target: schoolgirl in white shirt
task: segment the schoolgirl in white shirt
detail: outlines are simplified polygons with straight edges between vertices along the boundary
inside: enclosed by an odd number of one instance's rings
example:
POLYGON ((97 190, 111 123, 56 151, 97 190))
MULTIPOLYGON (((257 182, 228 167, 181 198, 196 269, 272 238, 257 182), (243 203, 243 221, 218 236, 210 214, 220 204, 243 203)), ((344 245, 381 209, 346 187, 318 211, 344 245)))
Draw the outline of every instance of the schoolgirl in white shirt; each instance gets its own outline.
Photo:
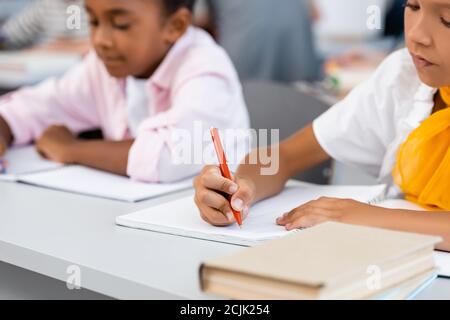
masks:
POLYGON ((405 32, 407 48, 394 53, 387 58, 369 80, 358 87, 345 99, 333 107, 311 124, 280 144, 279 172, 271 176, 260 176, 260 169, 264 164, 251 165, 245 160, 238 169, 233 181, 222 178, 217 167, 207 166, 195 181, 196 191, 195 200, 204 220, 214 225, 223 226, 234 223, 230 204, 222 193, 232 194, 231 205, 246 216, 251 213, 251 207, 255 202, 279 193, 290 178, 301 172, 332 158, 364 169, 381 180, 390 183, 406 198, 424 207, 424 211, 417 211, 386 209, 346 199, 322 198, 302 205, 279 217, 276 222, 290 230, 297 228, 311 227, 326 221, 338 221, 351 224, 372 226, 441 236, 444 240, 437 249, 450 251, 450 41, 450 2, 445 0, 409 0, 405 6, 405 32))

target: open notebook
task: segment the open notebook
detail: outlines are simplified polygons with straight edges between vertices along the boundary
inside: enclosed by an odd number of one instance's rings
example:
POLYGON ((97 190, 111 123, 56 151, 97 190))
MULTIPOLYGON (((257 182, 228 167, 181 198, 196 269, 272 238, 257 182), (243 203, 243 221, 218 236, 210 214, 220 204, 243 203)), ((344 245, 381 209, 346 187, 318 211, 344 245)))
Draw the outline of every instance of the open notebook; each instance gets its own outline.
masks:
POLYGON ((151 184, 134 181, 128 178, 81 166, 66 166, 44 159, 38 154, 33 146, 9 149, 4 159, 6 162, 6 174, 0 174, 0 181, 12 181, 80 194, 93 196, 128 202, 135 202, 144 200, 183 190, 192 186, 192 179, 187 179, 179 182, 168 184, 151 184))
POLYGON ((23 147, 9 149, 3 159, 6 163, 6 168, 4 174, 0 174, 0 180, 14 181, 18 181, 21 176, 32 173, 45 171, 57 169, 62 167, 62 165, 45 159, 37 152, 34 146, 29 146, 23 147))
POLYGON ((275 221, 277 217, 308 201, 324 196, 343 198, 350 198, 368 203, 385 192, 385 185, 356 187, 352 186, 322 186, 306 183, 301 183, 294 185, 289 185, 280 195, 263 201, 252 207, 249 216, 244 222, 242 230, 236 225, 223 228, 214 227, 208 224, 201 219, 192 197, 186 197, 131 214, 117 217, 116 223, 123 226, 189 237, 247 246, 255 245, 263 241, 278 238, 289 233, 284 228, 276 225, 275 221))
POLYGON ((145 200, 186 189, 192 186, 192 179, 187 179, 176 183, 164 184, 144 183, 135 181, 125 177, 81 166, 68 166, 60 169, 21 176, 19 181, 25 183, 38 186, 80 194, 128 202, 136 202, 145 200))

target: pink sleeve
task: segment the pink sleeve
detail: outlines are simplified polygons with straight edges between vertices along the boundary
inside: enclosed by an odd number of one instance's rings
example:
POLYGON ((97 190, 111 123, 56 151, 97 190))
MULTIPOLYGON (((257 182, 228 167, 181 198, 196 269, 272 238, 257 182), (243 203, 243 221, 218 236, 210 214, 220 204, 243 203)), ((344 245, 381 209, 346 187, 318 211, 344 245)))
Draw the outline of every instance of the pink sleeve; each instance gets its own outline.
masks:
POLYGON ((81 63, 70 70, 62 77, 58 79, 54 78, 49 79, 35 86, 22 89, 8 95, 0 100, 0 114, 6 121, 12 130, 15 145, 26 144, 36 140, 46 128, 52 125, 64 125, 75 133, 99 127, 99 119, 97 110, 95 109, 94 100, 92 92, 95 81, 91 81, 96 68, 96 59, 95 54, 91 53, 81 63))
POLYGON ((188 81, 178 89, 173 98, 171 109, 146 120, 140 127, 138 135, 129 153, 128 174, 131 178, 147 182, 171 182, 192 176, 199 172, 204 164, 202 156, 194 155, 194 147, 189 150, 191 161, 179 163, 180 156, 176 156, 177 150, 175 134, 183 133, 188 136, 192 144, 196 138, 195 132, 195 125, 201 125, 203 129, 209 131, 210 126, 216 126, 220 128, 231 128, 235 127, 248 128, 248 117, 246 108, 241 95, 240 86, 233 85, 227 80, 219 76, 210 74, 197 77, 188 81), (195 162, 195 156, 201 160, 195 162))

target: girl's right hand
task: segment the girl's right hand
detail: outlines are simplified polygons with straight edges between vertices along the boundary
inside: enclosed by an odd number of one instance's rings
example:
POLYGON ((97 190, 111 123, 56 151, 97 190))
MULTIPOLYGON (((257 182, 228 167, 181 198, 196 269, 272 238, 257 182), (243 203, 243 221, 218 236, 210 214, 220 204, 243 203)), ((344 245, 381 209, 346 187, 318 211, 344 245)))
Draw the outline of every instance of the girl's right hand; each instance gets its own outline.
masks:
POLYGON ((246 179, 235 178, 233 182, 223 177, 218 166, 206 166, 194 181, 195 195, 194 199, 197 206, 199 208, 202 219, 208 223, 215 226, 227 226, 235 223, 235 221, 229 200, 225 197, 232 194, 231 203, 234 210, 241 212, 243 220, 247 217, 251 206, 255 198, 255 188, 254 183, 246 179))

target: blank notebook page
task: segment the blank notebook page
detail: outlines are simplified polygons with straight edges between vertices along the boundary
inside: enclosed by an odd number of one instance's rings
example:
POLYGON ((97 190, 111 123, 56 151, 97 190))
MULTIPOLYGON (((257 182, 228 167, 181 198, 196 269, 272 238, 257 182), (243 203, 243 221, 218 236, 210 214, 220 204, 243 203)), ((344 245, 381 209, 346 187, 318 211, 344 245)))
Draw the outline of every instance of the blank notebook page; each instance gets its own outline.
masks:
POLYGON ((50 170, 55 169, 62 167, 62 164, 57 163, 44 159, 36 150, 34 146, 29 146, 23 147, 9 149, 6 154, 4 158, 6 162, 6 174, 0 174, 0 180, 18 180, 21 175, 37 172, 50 170))
POLYGON ((289 234, 286 230, 275 223, 276 218, 302 204, 323 196, 342 198, 350 198, 364 202, 368 202, 380 196, 386 190, 384 185, 364 187, 342 186, 321 186, 303 183, 295 186, 288 186, 280 195, 263 201, 253 206, 241 229, 235 224, 228 227, 213 227, 202 220, 192 197, 183 198, 134 213, 116 218, 116 223, 123 226, 189 237, 234 244, 251 246, 266 240, 277 238, 289 234))
POLYGON ((186 189, 192 186, 192 179, 187 179, 179 182, 167 184, 144 183, 135 181, 125 177, 80 166, 68 166, 55 171, 45 172, 23 176, 19 179, 22 182, 43 187, 75 193, 116 200, 128 202, 135 202, 144 200, 170 193, 186 189))

